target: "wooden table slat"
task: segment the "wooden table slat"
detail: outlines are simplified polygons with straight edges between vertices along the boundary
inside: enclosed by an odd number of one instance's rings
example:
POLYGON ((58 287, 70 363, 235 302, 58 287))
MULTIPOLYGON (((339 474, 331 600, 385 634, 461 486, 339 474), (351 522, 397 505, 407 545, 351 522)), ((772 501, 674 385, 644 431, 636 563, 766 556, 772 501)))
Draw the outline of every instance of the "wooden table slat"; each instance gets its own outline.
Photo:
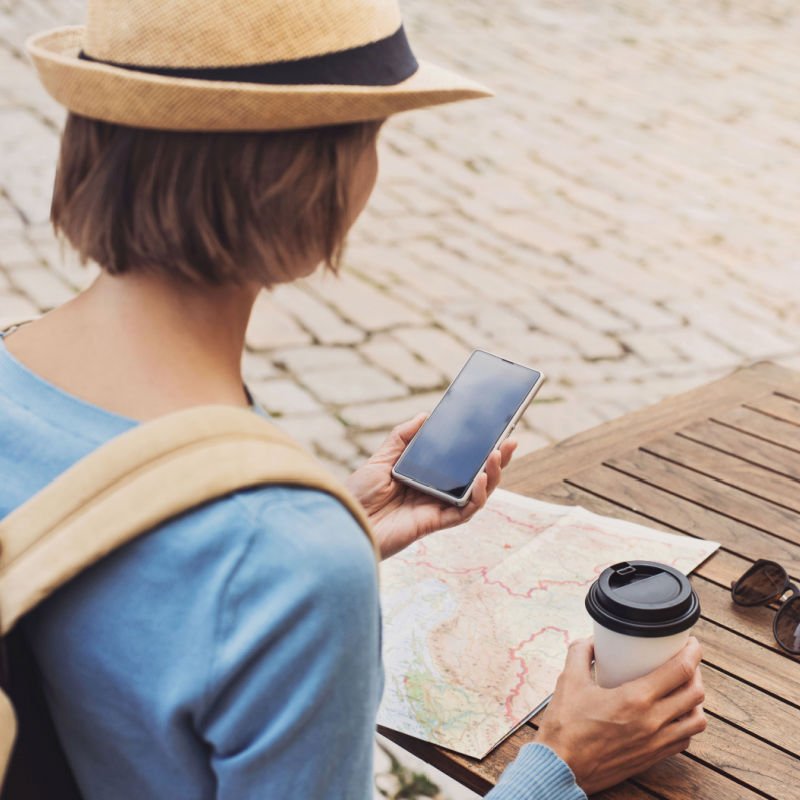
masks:
POLYGON ((796 662, 770 650, 735 633, 701 618, 695 628, 695 634, 702 642, 705 661, 748 682, 752 685, 761 688, 768 687, 770 692, 775 694, 783 700, 800 708, 800 668, 796 662))
POLYGON ((779 750, 732 726, 714 717, 709 715, 707 732, 692 740, 688 752, 696 757, 753 788, 774 797, 787 798, 787 785, 800 788, 800 760, 779 750))
POLYGON ((800 714, 794 707, 777 700, 754 688, 708 665, 704 665, 702 671, 706 695, 705 708, 746 729, 751 733, 800 757, 800 714))
POLYGON ((800 452, 800 429, 786 422, 747 407, 739 406, 715 413, 712 419, 795 452, 800 452))
POLYGON ((800 386, 795 385, 792 390, 791 388, 782 386, 773 393, 778 396, 796 403, 800 403, 800 386))
POLYGON ((604 791, 598 794, 593 795, 593 800, 652 800, 658 796, 636 786, 630 783, 625 783, 604 791))
POLYGON ((790 423, 796 426, 800 426, 800 401, 777 393, 774 393, 762 398, 745 403, 746 407, 755 409, 770 416, 790 423))
POLYGON ((755 465, 744 460, 676 435, 649 443, 643 447, 642 451, 695 471, 703 475, 781 506, 796 513, 800 513, 800 483, 793 479, 755 465))
POLYGON ((722 491, 719 482, 640 450, 607 462, 609 466, 631 475, 635 474, 639 479, 710 510, 796 544, 800 544, 800 513, 786 509, 732 488, 722 491))
POLYGON ((792 576, 800 576, 800 547, 739 521, 712 511, 698 504, 640 480, 634 475, 604 467, 595 467, 578 473, 567 481, 569 485, 582 489, 637 512, 647 519, 669 525, 672 529, 702 538, 714 539, 731 552, 754 561, 767 555, 783 564, 792 576))
POLYGON ((800 480, 800 460, 795 452, 779 445, 764 440, 714 421, 709 420, 693 424, 681 429, 676 435, 680 437, 687 438, 714 448, 788 477, 800 480))
MULTIPOLYGON (((632 783, 653 791, 660 797, 672 800, 739 800, 763 800, 764 796, 705 765, 685 755, 679 755, 665 760, 633 779, 632 783)), ((798 800, 796 795, 791 798, 784 796, 779 800, 798 800)))
MULTIPOLYGON (((677 430, 692 423, 725 414, 730 409, 735 409, 745 399, 754 400, 773 393, 776 386, 789 393, 800 392, 800 373, 773 364, 764 362, 734 373, 727 377, 677 396, 668 398, 655 405, 598 426, 552 446, 530 454, 511 464, 504 477, 503 486, 512 491, 534 493, 539 489, 572 475, 580 465, 589 466, 628 451, 633 444, 641 444, 661 436, 668 430, 677 430)), ((529 413, 536 415, 535 404, 529 413)))

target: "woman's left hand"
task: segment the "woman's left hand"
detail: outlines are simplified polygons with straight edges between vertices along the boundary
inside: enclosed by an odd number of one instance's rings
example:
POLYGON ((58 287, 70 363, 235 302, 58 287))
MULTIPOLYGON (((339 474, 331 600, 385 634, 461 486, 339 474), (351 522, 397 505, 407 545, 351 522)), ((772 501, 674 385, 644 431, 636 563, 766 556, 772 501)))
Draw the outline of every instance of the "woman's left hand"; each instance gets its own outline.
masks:
POLYGON ((396 427, 389 435, 378 451, 361 467, 348 477, 346 485, 364 507, 375 531, 383 559, 391 556, 430 533, 465 522, 484 506, 489 496, 499 483, 502 469, 508 465, 517 443, 508 439, 490 455, 483 473, 478 477, 467 505, 462 508, 436 499, 395 480, 391 474, 391 469, 426 418, 427 414, 421 414, 413 419, 396 427))

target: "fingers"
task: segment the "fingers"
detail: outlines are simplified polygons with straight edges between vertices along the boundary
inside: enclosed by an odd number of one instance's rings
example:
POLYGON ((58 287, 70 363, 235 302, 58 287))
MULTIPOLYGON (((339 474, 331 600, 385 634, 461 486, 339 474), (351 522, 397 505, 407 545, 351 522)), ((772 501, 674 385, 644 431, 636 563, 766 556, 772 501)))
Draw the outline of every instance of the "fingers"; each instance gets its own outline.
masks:
POLYGON ((677 742, 681 742, 701 733, 706 730, 707 722, 702 706, 696 706, 692 711, 680 719, 665 726, 653 737, 652 744, 654 749, 669 748, 677 742))
POLYGON ((438 528, 452 527, 467 521, 481 508, 485 505, 488 498, 487 484, 488 476, 484 471, 478 477, 475 483, 468 503, 462 508, 442 502, 438 528))
POLYGON ((692 679, 686 684, 659 702, 658 712, 664 724, 671 722, 688 713, 704 702, 705 696, 701 672, 697 669, 692 679))
MULTIPOLYGON (((470 501, 464 509, 465 513, 469 508, 468 515, 470 516, 485 505, 488 498, 489 491, 489 474, 485 470, 477 479, 473 487, 470 501)), ((499 464, 497 468, 499 471, 499 464)))
MULTIPOLYGON (((509 462, 516 446, 516 442, 505 441, 498 450, 493 450, 486 462, 484 470, 477 478, 472 491, 469 502, 462 508, 441 504, 439 527, 451 527, 467 521, 486 504, 489 496, 499 485, 502 475, 502 467, 509 462)), ((422 414, 392 431, 390 438, 402 436, 404 432, 412 431, 415 424, 417 431, 427 416, 422 414)), ((413 431, 409 437, 413 437, 413 431)))
POLYGON ((689 747, 691 740, 687 739, 679 740, 659 749, 654 752, 650 751, 624 766, 620 771, 619 781, 623 780, 634 775, 644 772, 651 767, 667 758, 682 752, 689 747))
POLYGON ((517 441, 507 440, 500 445, 499 449, 492 452, 486 464, 485 471, 488 476, 488 483, 487 494, 490 496, 500 483, 502 475, 502 470, 509 464, 513 454, 517 447, 517 441))
POLYGON ((561 678, 567 681, 592 682, 591 668, 594 655, 593 639, 591 637, 574 641, 570 644, 561 678))
POLYGON ((674 742, 657 753, 653 762, 653 763, 657 763, 671 756, 676 755, 688 749, 691 743, 691 739, 687 738, 674 742))
POLYGON ((683 731, 669 726, 647 742, 645 749, 637 751, 630 751, 613 766, 614 778, 604 783, 603 788, 645 771, 656 764, 671 756, 676 755, 688 749, 691 743, 691 737, 705 731, 706 723, 704 715, 700 712, 691 724, 687 724, 683 731))
POLYGON ((500 483, 502 470, 501 462, 502 454, 500 450, 494 450, 486 461, 485 472, 487 476, 487 498, 500 483))
POLYGON ((380 447, 371 457, 372 461, 395 463, 428 416, 423 412, 411 419, 395 427, 387 436, 380 447))
POLYGON ((649 674, 630 683, 630 688, 633 693, 644 698, 647 702, 652 704, 692 680, 702 657, 702 650, 696 638, 690 637, 683 649, 664 664, 649 674))
POLYGON ((652 755, 649 761, 648 767, 653 765, 669 757, 685 751, 691 745, 691 739, 687 738, 677 740, 662 748, 652 755))
POLYGON ((390 434, 390 438, 397 437, 406 447, 428 417, 426 412, 421 412, 411 419, 395 427, 390 434))
POLYGON ((514 452, 517 448, 518 442, 514 440, 508 439, 502 443, 500 447, 501 457, 501 468, 505 468, 509 464, 514 452))

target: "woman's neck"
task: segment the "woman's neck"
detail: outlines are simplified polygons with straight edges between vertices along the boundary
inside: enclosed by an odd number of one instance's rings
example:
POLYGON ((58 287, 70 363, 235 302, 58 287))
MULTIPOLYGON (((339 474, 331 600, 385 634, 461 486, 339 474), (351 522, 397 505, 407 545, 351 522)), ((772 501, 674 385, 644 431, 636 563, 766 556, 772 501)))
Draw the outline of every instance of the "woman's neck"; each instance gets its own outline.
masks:
POLYGON ((246 406, 248 402, 241 380, 241 359, 248 322, 258 287, 192 287, 170 283, 149 275, 111 276, 104 273, 80 295, 31 324, 21 328, 6 340, 9 351, 30 369, 66 391, 114 413, 142 420, 192 405, 214 403, 246 406))

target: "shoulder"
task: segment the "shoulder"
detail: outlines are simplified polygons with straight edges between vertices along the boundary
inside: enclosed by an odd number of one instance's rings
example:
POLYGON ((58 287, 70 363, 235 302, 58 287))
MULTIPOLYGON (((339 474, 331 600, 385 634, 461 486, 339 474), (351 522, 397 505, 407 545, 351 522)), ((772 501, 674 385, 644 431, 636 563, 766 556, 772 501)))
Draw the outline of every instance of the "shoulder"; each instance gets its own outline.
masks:
POLYGON ((268 553, 274 558, 273 565, 291 563, 293 570, 306 575, 320 570, 326 573, 337 571, 351 572, 367 567, 369 572, 375 572, 375 561, 371 541, 347 508, 335 497, 323 491, 304 487, 269 486, 235 493, 228 498, 227 514, 237 515, 237 525, 246 537, 245 548, 252 558, 268 553))
POLYGON ((320 635, 335 620, 347 614, 353 623, 360 619, 371 622, 372 613, 365 614, 365 608, 377 608, 377 569, 371 542, 349 511, 334 497, 324 492, 308 488, 271 486, 237 493, 229 498, 227 514, 238 511, 236 526, 241 526, 235 562, 231 562, 220 598, 220 626, 216 634, 222 638, 244 618, 271 618, 276 628, 300 615, 304 617, 308 633, 314 636, 314 627, 320 635))

